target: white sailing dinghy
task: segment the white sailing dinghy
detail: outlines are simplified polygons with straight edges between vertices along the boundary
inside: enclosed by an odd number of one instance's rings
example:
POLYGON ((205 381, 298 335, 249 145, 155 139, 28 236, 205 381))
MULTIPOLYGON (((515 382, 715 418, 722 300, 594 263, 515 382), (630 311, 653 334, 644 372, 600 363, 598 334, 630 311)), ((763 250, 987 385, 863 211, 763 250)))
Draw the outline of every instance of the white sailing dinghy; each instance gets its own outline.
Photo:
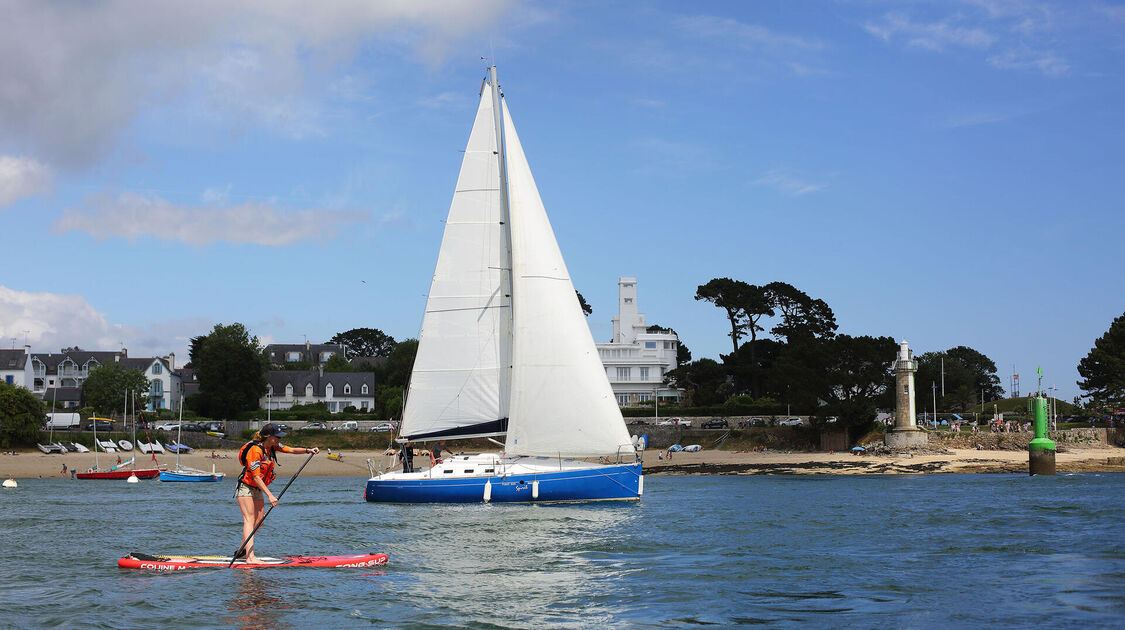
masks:
POLYGON ((365 499, 377 502, 496 502, 637 500, 644 490, 641 463, 630 438, 571 281, 492 67, 463 159, 430 290, 398 442, 505 435, 504 449, 501 453, 450 457, 422 471, 374 473, 367 483, 365 499))

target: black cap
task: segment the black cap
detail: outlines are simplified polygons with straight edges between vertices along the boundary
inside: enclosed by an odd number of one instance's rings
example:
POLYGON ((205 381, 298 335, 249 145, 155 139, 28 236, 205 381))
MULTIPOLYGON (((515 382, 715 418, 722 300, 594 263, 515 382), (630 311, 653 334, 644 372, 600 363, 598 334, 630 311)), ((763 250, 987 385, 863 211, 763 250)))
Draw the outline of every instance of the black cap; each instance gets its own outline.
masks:
POLYGON ((260 429, 259 434, 264 437, 271 436, 279 438, 286 437, 287 433, 283 431, 275 424, 269 423, 260 429))

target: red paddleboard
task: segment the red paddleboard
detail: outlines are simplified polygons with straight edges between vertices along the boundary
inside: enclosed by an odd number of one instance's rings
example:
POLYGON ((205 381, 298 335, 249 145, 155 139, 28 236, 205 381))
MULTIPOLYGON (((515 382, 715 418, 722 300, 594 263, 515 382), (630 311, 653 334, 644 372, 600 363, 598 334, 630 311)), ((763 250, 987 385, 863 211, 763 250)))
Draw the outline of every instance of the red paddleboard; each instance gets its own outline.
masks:
MULTIPOLYGON (((385 564, 389 557, 385 554, 355 554, 357 555, 266 558, 261 556, 262 564, 246 564, 243 559, 236 560, 231 568, 311 567, 369 567, 385 564)), ((194 568, 227 568, 232 558, 219 556, 151 555, 134 552, 118 561, 118 567, 162 571, 175 571, 194 568)))

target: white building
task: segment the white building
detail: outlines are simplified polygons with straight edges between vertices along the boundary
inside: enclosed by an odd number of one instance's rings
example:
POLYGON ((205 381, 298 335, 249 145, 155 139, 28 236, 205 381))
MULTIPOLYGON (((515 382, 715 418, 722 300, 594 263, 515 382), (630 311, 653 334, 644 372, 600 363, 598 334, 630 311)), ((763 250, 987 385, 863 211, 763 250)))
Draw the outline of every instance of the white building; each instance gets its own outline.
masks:
POLYGON ((619 277, 619 314, 613 318, 613 340, 608 343, 597 343, 596 347, 620 406, 628 406, 652 401, 656 396, 661 401, 678 401, 681 395, 680 391, 664 384, 664 375, 677 367, 678 336, 671 331, 647 332, 644 314, 639 312, 637 301, 636 277, 619 277))
POLYGON ((375 398, 374 373, 370 372, 325 372, 319 370, 291 371, 272 370, 267 373, 267 393, 259 400, 259 409, 285 410, 297 406, 324 402, 329 413, 337 413, 354 406, 358 411, 367 411, 374 408, 375 398))
POLYGON ((10 385, 18 386, 31 390, 33 375, 32 364, 30 360, 30 347, 25 345, 23 349, 6 349, 0 350, 0 381, 10 385))
POLYGON ((149 390, 145 401, 138 401, 138 406, 146 410, 174 408, 183 392, 181 380, 175 371, 175 356, 173 352, 164 357, 129 358, 126 349, 120 351, 88 351, 76 350, 63 353, 31 354, 29 363, 31 376, 29 389, 46 399, 52 389, 72 391, 80 390, 90 371, 102 365, 116 363, 125 369, 138 369, 149 381, 149 390))

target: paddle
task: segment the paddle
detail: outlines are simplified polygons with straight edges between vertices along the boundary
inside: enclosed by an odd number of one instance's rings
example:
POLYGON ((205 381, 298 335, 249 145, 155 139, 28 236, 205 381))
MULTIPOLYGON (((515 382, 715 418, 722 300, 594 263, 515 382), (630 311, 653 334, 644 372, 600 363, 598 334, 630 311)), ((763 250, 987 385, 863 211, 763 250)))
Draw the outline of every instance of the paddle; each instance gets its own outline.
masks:
MULTIPOLYGON (((245 555, 246 551, 245 547, 264 522, 272 510, 275 506, 271 505, 249 535, 247 536, 233 556, 231 561, 228 565, 228 569, 232 566, 236 560, 245 555)), ((309 456, 290 479, 283 489, 276 497, 279 503, 285 492, 300 474, 304 468, 311 460, 316 453, 310 453, 309 456)))

